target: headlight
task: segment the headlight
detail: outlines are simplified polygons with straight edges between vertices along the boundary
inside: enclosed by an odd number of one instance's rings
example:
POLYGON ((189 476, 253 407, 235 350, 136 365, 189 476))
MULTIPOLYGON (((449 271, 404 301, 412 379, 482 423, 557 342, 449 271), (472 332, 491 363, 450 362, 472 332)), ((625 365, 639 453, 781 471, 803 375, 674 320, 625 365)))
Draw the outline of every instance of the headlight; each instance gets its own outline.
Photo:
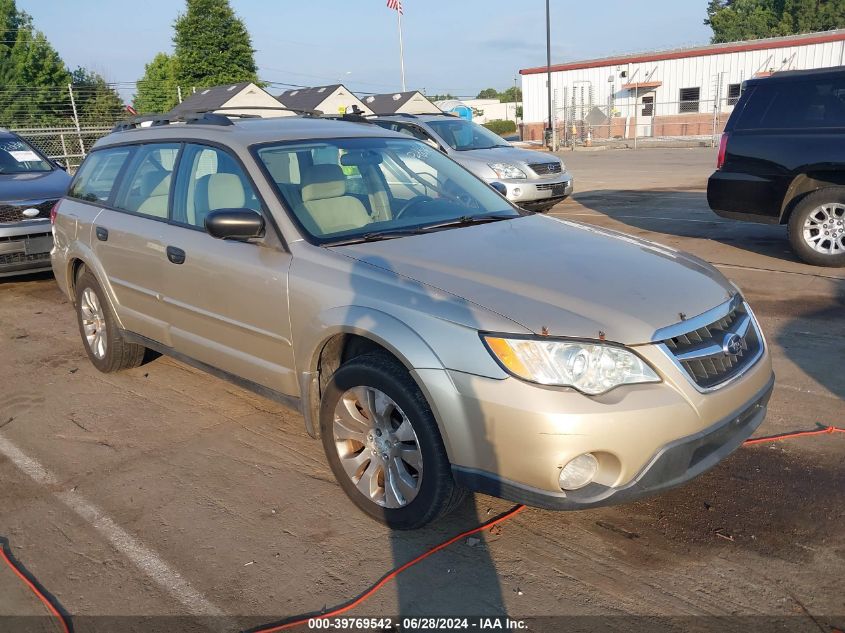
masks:
POLYGON ((498 178, 513 179, 522 179, 527 178, 526 174, 520 169, 514 165, 507 163, 493 163, 488 165, 496 174, 498 178))
POLYGON ((484 340, 491 353, 508 372, 525 380, 545 385, 570 386, 588 395, 597 395, 624 384, 659 382, 659 378, 653 369, 634 353, 618 346, 598 343, 538 339, 508 339, 489 336, 484 336, 484 340))

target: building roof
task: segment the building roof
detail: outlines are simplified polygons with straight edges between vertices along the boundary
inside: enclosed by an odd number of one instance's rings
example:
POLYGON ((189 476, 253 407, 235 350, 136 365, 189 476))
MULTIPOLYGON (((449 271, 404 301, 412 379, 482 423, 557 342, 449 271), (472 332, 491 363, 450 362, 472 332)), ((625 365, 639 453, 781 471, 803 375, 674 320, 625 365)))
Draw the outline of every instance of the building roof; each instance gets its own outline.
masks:
POLYGON ((253 83, 251 82, 240 82, 238 83, 221 85, 199 90, 191 94, 169 112, 172 115, 180 115, 193 112, 214 110, 221 107, 236 95, 253 83))
MULTIPOLYGON (((396 112, 416 95, 425 96, 417 90, 402 92, 370 95, 363 98, 363 102, 376 114, 391 114, 396 112)), ((436 106, 432 103, 432 111, 437 110, 436 106)))
POLYGON ((334 93, 343 84, 332 84, 334 85, 321 86, 309 88, 301 88, 293 89, 283 92, 276 97, 285 107, 303 110, 316 110, 321 103, 328 97, 334 93))
MULTIPOLYGON (((729 43, 668 50, 639 53, 558 64, 550 66, 553 72, 622 65, 632 63, 639 63, 758 50, 817 44, 838 41, 845 41, 845 29, 822 32, 729 43)), ((519 70, 521 75, 537 74, 547 72, 546 65, 519 70)))

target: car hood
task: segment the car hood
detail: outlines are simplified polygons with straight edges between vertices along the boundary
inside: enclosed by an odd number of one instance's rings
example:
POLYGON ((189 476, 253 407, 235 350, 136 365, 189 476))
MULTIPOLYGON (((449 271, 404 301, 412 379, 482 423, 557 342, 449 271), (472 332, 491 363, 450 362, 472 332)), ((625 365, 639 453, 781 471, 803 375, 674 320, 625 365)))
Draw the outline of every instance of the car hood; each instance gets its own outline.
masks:
POLYGON ((56 199, 62 197, 66 192, 71 178, 65 171, 57 169, 47 172, 35 172, 12 174, 0 174, 0 201, 6 202, 56 199))
POLYGON ((507 318, 537 334, 594 339, 601 338, 627 344, 648 343, 658 329, 702 313, 728 300, 737 289, 709 264, 690 255, 620 233, 540 215, 382 241, 336 247, 344 255, 463 298, 507 318))
POLYGON ((529 150, 510 146, 485 149, 458 151, 450 152, 450 157, 460 163, 476 163, 481 164, 485 167, 491 163, 503 162, 508 163, 518 163, 529 164, 549 162, 559 162, 558 158, 552 155, 544 154, 529 150))

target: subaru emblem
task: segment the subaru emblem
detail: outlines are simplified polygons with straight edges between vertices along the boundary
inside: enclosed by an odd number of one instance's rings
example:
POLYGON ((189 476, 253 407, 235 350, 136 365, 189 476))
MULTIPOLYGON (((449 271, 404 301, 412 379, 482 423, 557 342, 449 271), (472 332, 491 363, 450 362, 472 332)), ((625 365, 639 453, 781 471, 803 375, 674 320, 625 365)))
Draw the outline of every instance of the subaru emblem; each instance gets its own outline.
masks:
POLYGON ((742 350, 742 339, 737 333, 727 333, 722 342, 722 350, 725 355, 738 355, 742 350))
POLYGON ((28 218, 33 218, 37 217, 40 213, 39 209, 33 208, 28 208, 22 211, 22 215, 28 218))

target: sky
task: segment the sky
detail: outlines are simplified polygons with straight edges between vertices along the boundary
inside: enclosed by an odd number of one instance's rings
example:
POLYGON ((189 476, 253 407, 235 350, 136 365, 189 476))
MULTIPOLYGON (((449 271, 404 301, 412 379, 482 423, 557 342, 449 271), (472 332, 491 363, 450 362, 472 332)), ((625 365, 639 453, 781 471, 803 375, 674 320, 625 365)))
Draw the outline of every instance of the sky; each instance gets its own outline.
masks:
MULTIPOLYGON (((386 8, 386 0, 229 0, 250 31, 261 80, 297 86, 310 86, 341 82, 355 92, 391 92, 401 88, 396 12, 386 8)), ((470 97, 489 86, 502 90, 513 85, 519 69, 545 64, 545 2, 538 0, 403 0, 403 26, 407 88, 470 97)), ((36 28, 43 31, 69 67, 85 66, 114 83, 138 81, 146 65, 158 51, 172 51, 173 21, 184 8, 182 0, 144 0, 138 3, 109 0, 17 0, 18 7, 33 16, 36 28)), ((552 63, 634 52, 708 43, 711 30, 703 24, 707 0, 605 0, 598 2, 551 0, 552 63)), ((120 91, 127 100, 132 98, 133 88, 125 85, 120 91)), ((280 85, 270 89, 275 94, 285 88, 280 85)))

